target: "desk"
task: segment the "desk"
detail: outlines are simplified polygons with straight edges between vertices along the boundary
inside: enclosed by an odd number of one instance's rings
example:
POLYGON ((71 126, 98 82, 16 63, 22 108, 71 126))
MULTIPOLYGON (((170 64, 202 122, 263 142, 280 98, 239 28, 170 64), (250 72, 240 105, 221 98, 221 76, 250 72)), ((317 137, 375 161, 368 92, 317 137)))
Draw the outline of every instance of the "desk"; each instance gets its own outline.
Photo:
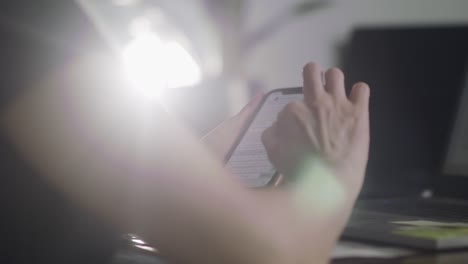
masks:
MULTIPOLYGON (((434 253, 419 254, 420 255, 391 259, 365 258, 352 258, 335 260, 331 261, 331 264, 464 264, 468 263, 468 251, 458 251, 456 252, 434 253)), ((143 250, 128 247, 120 249, 113 261, 112 264, 126 264, 130 263, 135 264, 168 264, 153 254, 143 250)))
POLYGON ((337 260, 332 261, 332 264, 463 264, 468 263, 468 251, 461 252, 459 251, 457 252, 435 253, 431 254, 427 254, 416 256, 406 257, 394 259, 376 259, 360 258, 356 258, 337 260))

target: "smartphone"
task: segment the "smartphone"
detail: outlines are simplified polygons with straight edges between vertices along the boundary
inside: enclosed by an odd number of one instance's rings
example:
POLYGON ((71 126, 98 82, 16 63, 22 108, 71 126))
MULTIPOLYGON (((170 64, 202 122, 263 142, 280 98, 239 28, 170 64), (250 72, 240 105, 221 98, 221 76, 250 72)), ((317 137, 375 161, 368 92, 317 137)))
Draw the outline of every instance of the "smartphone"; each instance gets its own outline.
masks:
POLYGON ((276 169, 269 161, 266 150, 262 144, 261 137, 264 130, 272 125, 276 121, 278 113, 290 102, 299 100, 303 100, 303 91, 301 87, 296 88, 289 88, 277 89, 270 92, 264 97, 263 101, 257 111, 251 119, 231 151, 228 156, 226 164, 227 168, 247 186, 253 188, 258 188, 270 186, 275 182, 279 176, 276 169))

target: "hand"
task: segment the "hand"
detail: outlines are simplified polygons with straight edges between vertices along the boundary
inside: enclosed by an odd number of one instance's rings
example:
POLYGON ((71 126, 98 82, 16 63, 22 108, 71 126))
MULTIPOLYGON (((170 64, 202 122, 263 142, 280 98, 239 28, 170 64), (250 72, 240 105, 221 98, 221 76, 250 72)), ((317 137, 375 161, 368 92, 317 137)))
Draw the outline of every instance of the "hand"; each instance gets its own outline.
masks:
POLYGON ((343 188, 355 199, 362 185, 368 158, 369 138, 369 115, 368 110, 370 90, 367 84, 363 83, 355 84, 349 97, 346 96, 344 80, 344 75, 341 70, 335 68, 328 70, 325 74, 325 85, 322 80, 322 69, 318 64, 310 63, 303 68, 304 90, 304 100, 289 103, 279 115, 276 122, 264 132, 262 139, 271 161, 285 177, 295 177, 299 176, 309 178, 315 177, 311 170, 303 171, 311 164, 317 164, 325 169, 342 184, 343 188))
POLYGON ((263 93, 257 93, 251 100, 239 113, 232 117, 226 120, 205 136, 203 140, 205 144, 221 161, 225 161, 227 155, 235 142, 257 109, 260 105, 262 101, 263 97, 263 93))

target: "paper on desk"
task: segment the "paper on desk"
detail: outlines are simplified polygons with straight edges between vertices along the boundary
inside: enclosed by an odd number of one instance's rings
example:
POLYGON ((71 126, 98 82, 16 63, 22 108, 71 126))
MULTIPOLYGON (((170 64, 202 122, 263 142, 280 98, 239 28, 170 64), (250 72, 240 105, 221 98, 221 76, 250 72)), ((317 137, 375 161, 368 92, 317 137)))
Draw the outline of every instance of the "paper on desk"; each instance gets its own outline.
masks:
POLYGON ((444 227, 422 226, 404 226, 406 227, 401 227, 393 231, 393 233, 400 235, 411 237, 426 239, 431 239, 436 240, 441 239, 464 238, 468 237, 468 228, 450 227, 444 227))
POLYGON ((433 221, 419 220, 416 220, 412 221, 398 221, 390 222, 393 224, 410 226, 421 227, 438 227, 457 228, 468 228, 468 223, 456 222, 441 222, 433 221))
POLYGON ((354 258, 395 258, 407 256, 415 254, 416 252, 410 250, 392 247, 387 247, 348 241, 341 241, 336 246, 332 256, 333 259, 354 258))

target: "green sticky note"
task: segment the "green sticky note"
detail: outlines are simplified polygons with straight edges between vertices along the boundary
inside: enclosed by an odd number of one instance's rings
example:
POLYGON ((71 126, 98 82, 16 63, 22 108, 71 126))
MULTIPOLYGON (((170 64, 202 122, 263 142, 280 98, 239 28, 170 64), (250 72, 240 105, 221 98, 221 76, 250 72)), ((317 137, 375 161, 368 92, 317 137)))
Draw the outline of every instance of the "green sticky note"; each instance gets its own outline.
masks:
POLYGON ((443 239, 461 237, 468 237, 468 228, 448 228, 432 227, 428 227, 422 226, 424 227, 411 227, 399 228, 394 231, 395 234, 412 237, 418 238, 431 239, 443 239))
POLYGON ((468 223, 460 222, 443 222, 437 221, 417 220, 414 220, 410 221, 395 221, 391 222, 392 224, 408 226, 429 227, 437 227, 444 228, 442 227, 459 228, 468 228, 468 223))

